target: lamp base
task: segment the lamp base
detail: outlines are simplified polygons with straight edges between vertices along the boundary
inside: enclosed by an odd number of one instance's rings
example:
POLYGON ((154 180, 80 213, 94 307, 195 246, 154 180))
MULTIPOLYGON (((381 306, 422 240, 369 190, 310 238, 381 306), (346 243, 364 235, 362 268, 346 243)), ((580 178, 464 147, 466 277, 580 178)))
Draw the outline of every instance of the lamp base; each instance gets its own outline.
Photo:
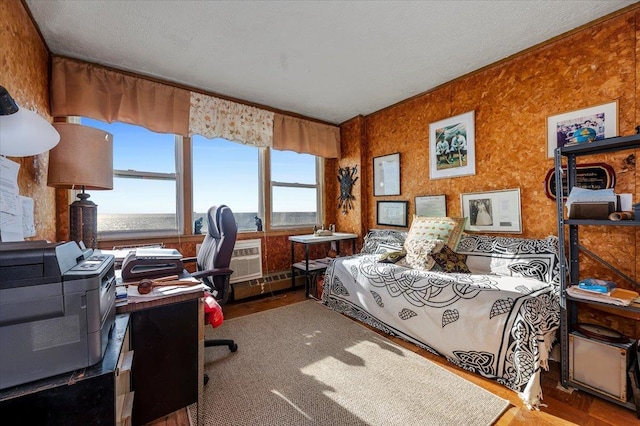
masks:
POLYGON ((97 248, 97 205, 93 202, 88 200, 90 195, 84 192, 77 195, 80 199, 73 202, 69 207, 70 220, 69 225, 69 235, 70 239, 79 243, 82 241, 87 248, 97 248))

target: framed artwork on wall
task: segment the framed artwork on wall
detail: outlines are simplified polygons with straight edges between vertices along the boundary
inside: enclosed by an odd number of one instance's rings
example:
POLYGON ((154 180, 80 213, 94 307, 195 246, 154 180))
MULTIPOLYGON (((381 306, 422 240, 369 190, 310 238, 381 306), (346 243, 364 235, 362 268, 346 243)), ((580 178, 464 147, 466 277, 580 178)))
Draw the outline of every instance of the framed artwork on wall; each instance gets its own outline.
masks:
POLYGON ((431 195, 429 196, 419 196, 415 197, 415 213, 417 216, 430 217, 446 217, 446 195, 431 195))
POLYGON ((436 179, 449 178, 462 176, 475 175, 475 125, 474 110, 466 113, 438 121, 430 124, 429 137, 430 179, 436 179))
POLYGON ((400 153, 396 153, 373 158, 374 196, 379 196, 400 195, 400 153))
POLYGON ((408 222, 408 201, 377 201, 377 225, 388 225, 393 226, 406 227, 408 222))
POLYGON ((520 188, 503 190, 461 194, 461 198, 462 212, 464 217, 469 218, 466 222, 465 231, 490 232, 522 233, 522 229, 520 195, 520 188))
POLYGON ((609 103, 564 113, 548 117, 547 122, 547 153, 549 158, 553 158, 555 149, 567 145, 591 142, 611 137, 618 136, 618 103, 616 99, 615 101, 609 103))

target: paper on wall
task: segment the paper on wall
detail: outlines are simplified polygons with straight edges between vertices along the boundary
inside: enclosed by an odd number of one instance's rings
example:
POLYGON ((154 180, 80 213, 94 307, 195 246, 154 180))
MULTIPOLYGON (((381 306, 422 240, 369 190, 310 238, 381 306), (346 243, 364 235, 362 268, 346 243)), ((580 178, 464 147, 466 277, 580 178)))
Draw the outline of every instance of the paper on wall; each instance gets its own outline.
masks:
POLYGON ((22 205, 19 196, 19 190, 17 180, 20 164, 7 159, 7 158, 0 156, 0 240, 4 242, 13 241, 24 241, 24 234, 22 218, 22 205))
POLYGON ((34 201, 31 197, 19 196, 21 203, 22 222, 23 230, 24 237, 32 237, 36 235, 35 223, 34 218, 34 201))

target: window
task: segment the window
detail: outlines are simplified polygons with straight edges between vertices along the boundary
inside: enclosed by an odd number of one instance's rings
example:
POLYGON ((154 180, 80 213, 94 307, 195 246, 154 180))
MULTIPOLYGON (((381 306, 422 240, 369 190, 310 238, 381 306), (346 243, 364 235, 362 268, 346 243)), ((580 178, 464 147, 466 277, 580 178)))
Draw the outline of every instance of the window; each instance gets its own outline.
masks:
POLYGON ((90 199, 98 205, 98 232, 100 237, 126 234, 177 234, 181 228, 177 200, 179 195, 176 168, 176 155, 181 139, 171 134, 154 133, 142 127, 123 123, 108 123, 81 117, 82 124, 104 130, 113 135, 114 165, 114 187, 112 191, 92 191, 90 199))
POLYGON ((207 232, 206 213, 211 206, 224 204, 230 207, 238 224, 239 231, 256 231, 255 216, 263 217, 261 208, 260 149, 252 146, 236 143, 220 138, 208 139, 202 136, 194 135, 192 141, 193 204, 194 208, 193 222, 204 216, 202 233, 207 232))
POLYGON ((312 226, 319 223, 321 219, 318 214, 321 210, 319 161, 315 156, 308 154, 300 154, 290 151, 271 150, 271 227, 312 226))

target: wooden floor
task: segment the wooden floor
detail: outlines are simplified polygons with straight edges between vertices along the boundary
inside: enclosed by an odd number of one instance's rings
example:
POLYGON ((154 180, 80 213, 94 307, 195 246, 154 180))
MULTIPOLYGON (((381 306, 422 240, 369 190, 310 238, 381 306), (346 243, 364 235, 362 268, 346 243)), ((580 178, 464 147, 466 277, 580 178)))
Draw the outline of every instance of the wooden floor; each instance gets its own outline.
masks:
MULTIPOLYGON (((614 425, 618 426, 640 425, 635 412, 578 390, 569 393, 558 385, 559 375, 559 363, 551 362, 550 371, 543 373, 542 382, 545 407, 541 407, 539 412, 528 410, 521 402, 516 393, 495 382, 465 371, 450 364, 446 360, 416 346, 372 329, 382 335, 476 384, 500 397, 510 401, 511 405, 494 425, 501 426, 524 425, 614 425)), ((225 320, 305 300, 303 289, 255 300, 234 302, 224 306, 225 320)), ((189 419, 186 408, 149 424, 155 426, 189 426, 189 419)))

